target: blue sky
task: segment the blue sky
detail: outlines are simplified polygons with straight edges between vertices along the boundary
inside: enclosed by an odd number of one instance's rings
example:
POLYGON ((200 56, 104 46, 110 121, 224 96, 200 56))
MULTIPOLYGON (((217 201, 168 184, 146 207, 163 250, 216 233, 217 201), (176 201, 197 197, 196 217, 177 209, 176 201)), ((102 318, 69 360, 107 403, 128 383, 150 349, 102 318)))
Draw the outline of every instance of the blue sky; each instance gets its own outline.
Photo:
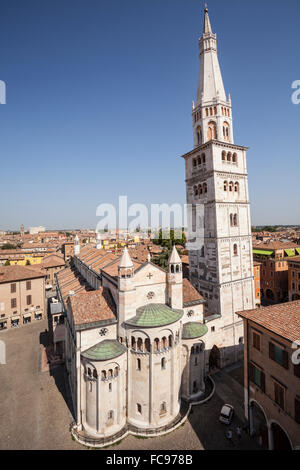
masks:
MULTIPOLYGON (((1 190, 0 228, 15 229, 21 226, 44 225, 48 228, 96 227, 96 206, 103 202, 116 204, 119 195, 128 195, 129 203, 185 203, 184 162, 180 155, 192 149, 191 102, 195 99, 199 62, 197 41, 202 32, 204 2, 194 0, 2 0, 0 20, 0 78, 7 84, 7 105, 0 105, 1 190)), ((300 224, 299 145, 299 126, 300 106, 291 103, 291 83, 300 78, 299 62, 299 26, 300 0, 209 0, 209 12, 213 30, 217 33, 219 57, 226 93, 231 93, 233 112, 235 143, 249 147, 248 166, 252 224, 300 224)))

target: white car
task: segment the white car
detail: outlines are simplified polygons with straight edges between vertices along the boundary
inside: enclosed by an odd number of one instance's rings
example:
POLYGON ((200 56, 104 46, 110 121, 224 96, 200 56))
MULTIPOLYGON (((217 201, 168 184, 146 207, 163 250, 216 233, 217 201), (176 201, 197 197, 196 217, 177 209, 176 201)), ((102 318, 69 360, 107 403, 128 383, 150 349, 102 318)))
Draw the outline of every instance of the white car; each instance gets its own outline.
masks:
POLYGON ((219 418, 219 421, 225 424, 230 424, 234 413, 234 409, 232 405, 226 404, 224 404, 221 410, 219 418))

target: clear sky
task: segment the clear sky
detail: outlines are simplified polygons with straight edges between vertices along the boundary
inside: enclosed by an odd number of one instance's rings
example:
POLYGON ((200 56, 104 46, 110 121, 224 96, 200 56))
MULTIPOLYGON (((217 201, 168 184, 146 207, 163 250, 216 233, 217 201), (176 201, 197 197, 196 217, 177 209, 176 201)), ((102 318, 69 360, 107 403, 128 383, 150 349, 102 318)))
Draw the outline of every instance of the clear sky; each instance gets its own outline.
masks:
MULTIPOLYGON (((103 202, 116 204, 119 195, 128 195, 129 203, 185 203, 184 162, 180 155, 192 149, 191 103, 195 99, 199 62, 197 41, 202 32, 204 1, 194 0, 1 0, 0 25, 0 78, 7 84, 7 105, 0 105, 1 194, 0 229, 15 229, 21 226, 44 225, 49 228, 95 227, 98 219, 95 214, 97 205, 103 202)), ((233 112, 235 143, 248 146, 248 166, 252 224, 300 224, 300 191, 299 128, 300 106, 291 103, 291 83, 300 78, 300 52, 300 0, 209 0, 208 5, 213 31, 217 33, 219 57, 226 93, 231 93, 233 112)))

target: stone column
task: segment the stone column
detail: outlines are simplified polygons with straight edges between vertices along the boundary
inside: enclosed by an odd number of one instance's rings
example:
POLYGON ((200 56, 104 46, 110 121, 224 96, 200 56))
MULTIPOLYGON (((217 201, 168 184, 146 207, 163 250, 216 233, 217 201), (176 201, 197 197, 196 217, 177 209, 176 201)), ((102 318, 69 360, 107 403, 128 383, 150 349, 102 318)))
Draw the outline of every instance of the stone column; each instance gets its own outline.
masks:
POLYGON ((149 424, 152 424, 153 420, 153 402, 152 404, 153 398, 153 351, 153 345, 151 342, 150 346, 149 363, 149 424))

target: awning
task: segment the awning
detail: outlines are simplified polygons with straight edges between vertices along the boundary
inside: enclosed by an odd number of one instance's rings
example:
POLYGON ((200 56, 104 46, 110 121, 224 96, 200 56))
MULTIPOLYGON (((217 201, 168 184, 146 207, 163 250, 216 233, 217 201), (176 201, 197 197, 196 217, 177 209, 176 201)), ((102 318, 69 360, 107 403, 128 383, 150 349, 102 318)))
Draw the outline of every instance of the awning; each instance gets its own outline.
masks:
POLYGON ((16 315, 18 316, 13 316, 12 315, 11 320, 15 321, 13 320, 19 320, 20 319, 20 315, 16 315))
POLYGON ((296 252, 300 255, 300 248, 296 248, 296 252))
POLYGON ((253 254, 262 255, 267 255, 269 256, 273 254, 275 252, 272 250, 265 250, 253 249, 253 254))
POLYGON ((295 256, 294 250, 290 249, 286 249, 284 250, 288 257, 289 256, 295 256))
POLYGON ((23 315, 24 318, 28 318, 31 317, 31 313, 28 313, 23 315))
POLYGON ((49 284, 45 286, 45 289, 52 289, 53 287, 53 286, 49 284))

